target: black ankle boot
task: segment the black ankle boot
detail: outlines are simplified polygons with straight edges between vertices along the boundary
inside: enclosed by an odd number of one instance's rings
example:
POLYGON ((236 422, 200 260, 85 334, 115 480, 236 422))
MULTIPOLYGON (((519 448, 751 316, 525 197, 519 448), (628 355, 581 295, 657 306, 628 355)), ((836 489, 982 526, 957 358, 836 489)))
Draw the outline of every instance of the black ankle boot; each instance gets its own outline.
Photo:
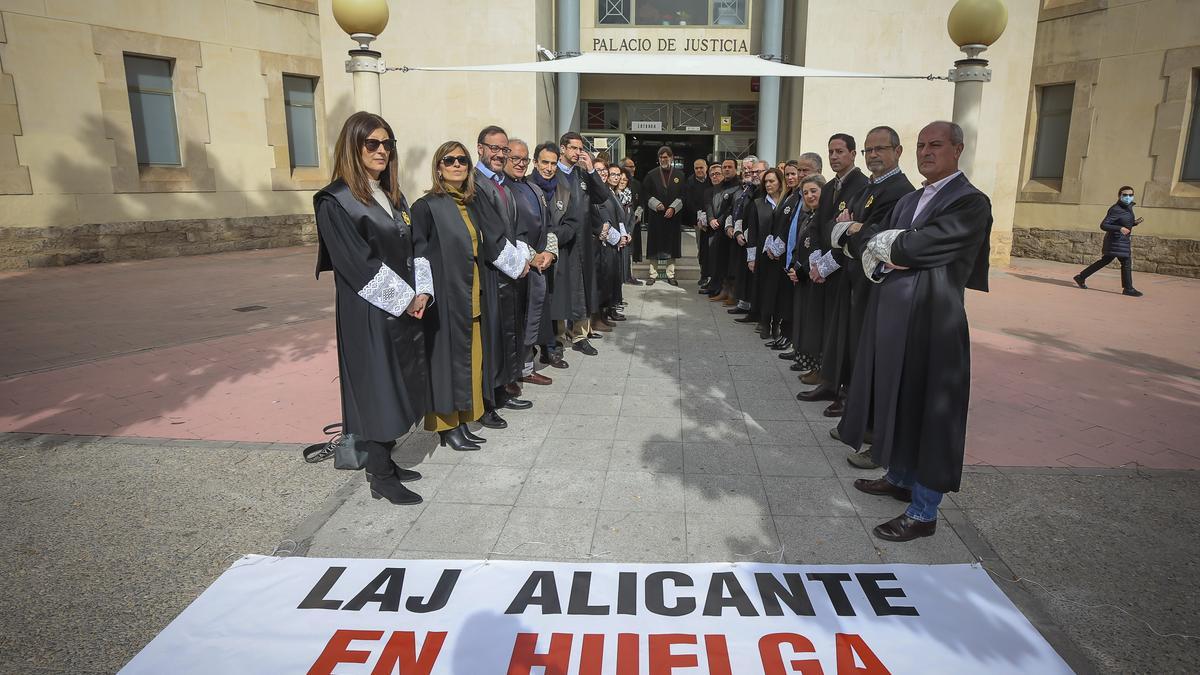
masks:
POLYGON ((457 451, 476 451, 481 449, 479 445, 467 439, 463 433, 463 426, 461 425, 450 430, 439 432, 440 440, 440 446, 444 447, 448 445, 457 451))
POLYGON ((469 441, 478 444, 486 443, 486 439, 472 432, 467 425, 464 424, 459 427, 462 431, 463 436, 469 441))
POLYGON ((399 478, 394 475, 382 477, 367 472, 367 480, 370 487, 372 497, 376 499, 386 499, 393 504, 400 505, 409 505, 421 503, 422 497, 404 486, 399 478))

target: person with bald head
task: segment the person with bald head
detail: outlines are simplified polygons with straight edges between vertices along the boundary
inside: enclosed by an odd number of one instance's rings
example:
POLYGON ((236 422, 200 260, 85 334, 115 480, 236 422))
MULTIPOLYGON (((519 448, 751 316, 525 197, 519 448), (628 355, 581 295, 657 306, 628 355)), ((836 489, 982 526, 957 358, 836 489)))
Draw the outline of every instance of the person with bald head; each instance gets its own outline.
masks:
POLYGON ((964 455, 970 388, 970 341, 963 289, 987 291, 992 217, 990 200, 970 182, 957 165, 964 148, 963 130, 954 122, 936 121, 921 129, 915 148, 918 168, 925 180, 923 187, 900 198, 885 221, 863 229, 866 243, 861 252, 861 273, 874 285, 867 306, 845 412, 837 431, 842 441, 857 451, 862 446, 866 430, 873 427, 872 459, 888 472, 876 480, 858 479, 853 485, 861 492, 911 502, 903 514, 874 528, 874 536, 891 541, 906 541, 935 534, 938 507, 945 492, 959 491, 964 455))

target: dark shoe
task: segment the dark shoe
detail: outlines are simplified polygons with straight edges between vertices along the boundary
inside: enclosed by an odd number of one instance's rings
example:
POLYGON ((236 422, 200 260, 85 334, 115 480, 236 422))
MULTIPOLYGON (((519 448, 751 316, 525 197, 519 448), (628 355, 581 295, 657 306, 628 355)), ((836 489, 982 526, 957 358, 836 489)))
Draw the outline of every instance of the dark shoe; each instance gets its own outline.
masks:
POLYGON ((847 462, 853 467, 866 470, 871 470, 881 468, 873 460, 869 447, 865 447, 858 452, 853 453, 847 456, 847 462))
POLYGON ((805 365, 797 361, 788 366, 790 371, 799 372, 805 371, 806 369, 805 365))
POLYGON ((839 398, 833 401, 823 412, 823 416, 828 417, 840 417, 844 415, 845 409, 844 400, 839 398))
POLYGON ((735 306, 731 309, 727 310, 727 313, 733 315, 742 315, 749 314, 750 310, 735 306))
POLYGON ((526 410, 533 407, 533 402, 528 400, 513 397, 508 399, 503 406, 504 408, 514 410, 526 410))
POLYGON ((753 323, 758 323, 759 318, 753 314, 748 313, 735 320, 736 323, 746 324, 753 323))
POLYGON ((667 281, 668 284, 674 287, 678 287, 679 286, 678 281, 674 278, 668 278, 667 281))
POLYGON ((774 343, 772 343, 771 349, 776 351, 780 351, 790 349, 792 345, 790 338, 781 338, 774 343))
POLYGON ((1079 288, 1084 289, 1088 288, 1085 282, 1085 278, 1081 275, 1074 275, 1073 279, 1079 288))
POLYGON ((460 427, 463 436, 470 442, 482 445, 487 442, 485 438, 474 433, 470 429, 466 424, 462 424, 460 427))
POLYGON ((613 327, 605 322, 593 320, 591 324, 593 331, 603 332, 607 333, 613 331, 613 327))
POLYGON ((801 383, 813 386, 821 384, 822 380, 819 370, 815 369, 807 372, 801 378, 801 383))
POLYGON ((818 401, 835 401, 837 392, 832 388, 822 384, 811 390, 805 392, 801 392, 796 395, 797 400, 809 402, 818 401))
POLYGON ((596 356, 598 353, 596 349, 589 344, 588 340, 580 340, 582 341, 576 342, 572 345, 572 349, 589 356, 596 356))
POLYGON ((394 474, 399 481, 404 482, 410 482, 418 480, 422 478, 422 474, 414 470, 406 469, 397 465, 394 465, 394 474))
POLYGON ((485 427, 493 429, 502 429, 508 426, 507 422, 494 411, 487 411, 478 421, 485 427))
POLYGON ((528 384, 541 385, 549 385, 553 383, 552 378, 535 372, 531 375, 522 377, 521 381, 528 384))
POLYGON ((651 286, 655 284, 657 280, 657 279, 653 277, 646 279, 645 284, 647 286, 651 286))
POLYGON ((701 286, 697 292, 698 294, 707 295, 711 297, 716 291, 705 286, 701 286))
POLYGON ((543 348, 540 360, 542 363, 558 369, 564 369, 569 367, 569 364, 563 360, 562 355, 555 351, 552 352, 543 348))
POLYGON ((510 396, 519 397, 521 393, 521 389, 519 385, 515 383, 510 383, 505 386, 505 392, 510 396))
POLYGON ((587 339, 594 340, 603 339, 603 334, 593 331, 588 333, 587 339))
POLYGON ((456 451, 475 451, 480 450, 480 445, 468 439, 464 434, 465 425, 461 425, 448 431, 439 432, 441 447, 449 446, 456 451))
POLYGON ((795 349, 791 349, 782 353, 778 355, 778 358, 785 360, 795 360, 798 355, 795 349))
POLYGON ((711 277, 704 277, 698 281, 698 286, 702 288, 707 288, 711 281, 711 277))
POLYGON ((422 497, 401 484, 400 480, 395 476, 380 477, 367 473, 367 481, 370 487, 371 496, 375 499, 386 499, 391 503, 397 505, 409 505, 421 503, 422 497))
POLYGON ((912 497, 910 489, 902 488, 893 484, 881 477, 882 478, 872 480, 864 479, 856 479, 853 486, 860 491, 869 494, 879 496, 890 496, 897 500, 905 502, 911 502, 912 497))
POLYGON ((937 520, 925 522, 915 520, 902 513, 902 515, 876 527, 872 530, 876 537, 889 541, 898 542, 904 542, 923 537, 931 536, 935 533, 937 520))
POLYGON ((625 316, 615 310, 610 310, 606 316, 606 320, 610 322, 621 322, 627 320, 625 316))
POLYGON ((1123 289, 1123 295, 1134 297, 1142 297, 1144 294, 1136 289, 1134 288, 1123 289))

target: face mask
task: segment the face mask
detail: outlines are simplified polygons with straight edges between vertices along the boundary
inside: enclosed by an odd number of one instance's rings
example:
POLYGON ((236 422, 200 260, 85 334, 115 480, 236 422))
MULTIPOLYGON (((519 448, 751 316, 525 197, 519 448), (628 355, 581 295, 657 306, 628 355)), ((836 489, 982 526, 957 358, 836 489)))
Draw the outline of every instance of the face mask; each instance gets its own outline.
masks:
POLYGON ((1119 197, 1121 204, 1127 205, 1131 205, 1134 201, 1134 197, 1130 195, 1123 195, 1119 197))

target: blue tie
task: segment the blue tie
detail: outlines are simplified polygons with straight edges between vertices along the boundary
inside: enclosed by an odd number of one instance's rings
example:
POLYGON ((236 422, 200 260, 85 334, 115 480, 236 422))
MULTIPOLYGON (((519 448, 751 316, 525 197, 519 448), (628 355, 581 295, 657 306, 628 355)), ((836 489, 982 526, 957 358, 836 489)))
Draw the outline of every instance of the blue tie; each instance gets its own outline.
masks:
POLYGON ((786 268, 790 268, 792 260, 792 252, 794 248, 797 235, 798 223, 798 218, 802 210, 798 203, 796 212, 791 221, 788 238, 786 256, 786 268))

